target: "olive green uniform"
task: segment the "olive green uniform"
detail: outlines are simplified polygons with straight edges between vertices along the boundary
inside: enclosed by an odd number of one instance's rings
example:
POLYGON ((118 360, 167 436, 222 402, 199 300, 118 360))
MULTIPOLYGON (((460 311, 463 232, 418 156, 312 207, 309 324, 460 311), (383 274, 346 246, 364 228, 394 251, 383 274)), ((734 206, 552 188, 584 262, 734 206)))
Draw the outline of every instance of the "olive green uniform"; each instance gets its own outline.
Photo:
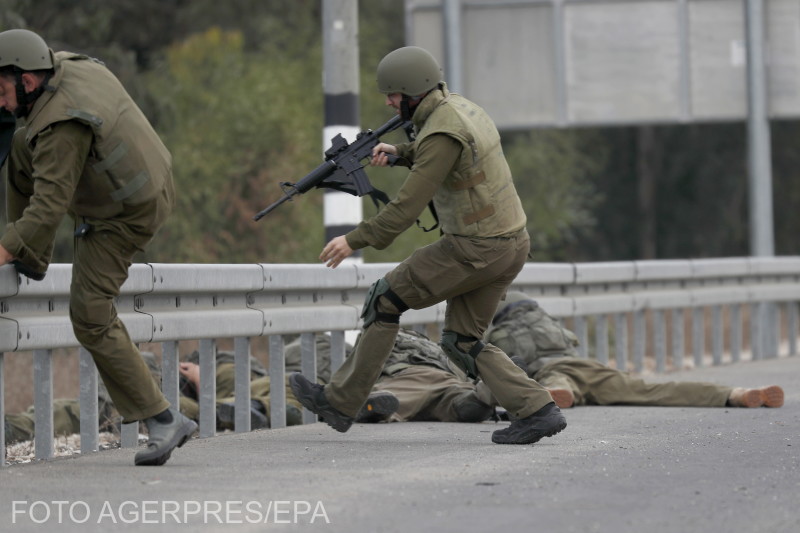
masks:
POLYGON ((523 300, 507 306, 498 312, 491 328, 487 334, 487 339, 501 348, 510 356, 521 356, 526 363, 528 373, 542 385, 550 389, 569 389, 574 395, 574 405, 630 405, 718 407, 724 406, 733 388, 704 382, 683 382, 649 383, 596 361, 577 357, 578 340, 574 333, 561 326, 557 320, 551 317, 533 300, 523 300))
POLYGON ((169 405, 150 375, 124 325, 118 318, 114 305, 135 253, 142 250, 165 220, 174 203, 170 155, 149 123, 119 82, 102 64, 85 56, 59 52, 54 57, 55 74, 47 82, 46 90, 35 102, 24 125, 16 131, 8 161, 8 225, 0 242, 14 257, 34 271, 44 272, 49 265, 56 229, 66 213, 78 224, 90 224, 92 228, 85 236, 75 239, 70 302, 70 316, 77 339, 91 354, 114 403, 126 422, 146 419, 167 409, 169 405))
MULTIPOLYGON (((488 388, 483 382, 474 383, 466 378, 463 372, 452 364, 438 345, 420 333, 400 328, 390 354, 385 363, 378 381, 373 387, 372 392, 384 391, 394 394, 399 402, 399 409, 387 419, 391 422, 419 421, 472 422, 483 421, 493 414, 495 402, 488 388)), ((330 381, 330 336, 318 333, 315 337, 317 361, 317 383, 326 383, 330 381)), ((285 345, 286 371, 300 371, 300 344, 298 340, 285 345)), ((296 406, 291 390, 287 388, 287 401, 296 406)), ((346 357, 351 356, 352 348, 346 344, 346 357)))
MULTIPOLYGON (((53 403, 53 422, 54 436, 62 436, 80 433, 80 401, 73 399, 56 399, 53 403)), ((21 441, 33 440, 35 433, 35 410, 32 405, 24 413, 8 414, 4 417, 8 427, 11 431, 6 434, 6 445, 21 441)), ((98 426, 100 431, 118 432, 121 418, 104 385, 101 381, 98 385, 98 426)), ((161 384, 161 372, 154 354, 150 352, 142 352, 143 358, 152 377, 157 383, 161 384)), ((181 412, 186 415, 184 411, 184 397, 181 397, 181 412)))
POLYGON ((467 379, 466 375, 450 361, 438 345, 423 335, 409 330, 400 329, 392 351, 385 364, 382 375, 372 390, 390 392, 399 399, 399 409, 387 420, 391 422, 412 421, 480 422, 490 417, 494 412, 495 401, 487 386, 481 381, 475 383, 467 379))
MULTIPOLYGON (((224 403, 231 404, 235 402, 235 365, 233 353, 224 351, 217 354, 215 375, 216 383, 216 404, 224 403)), ((262 403, 264 413, 270 414, 270 399, 271 381, 267 371, 257 359, 251 357, 250 361, 251 371, 251 379, 249 385, 251 399, 262 403)), ((285 346, 285 353, 287 373, 286 384, 286 400, 287 404, 297 408, 298 412, 302 410, 302 406, 294 396, 288 383, 288 372, 299 371, 300 359, 300 343, 299 338, 285 346)), ((182 414, 194 420, 199 420, 199 405, 197 401, 196 391, 184 391, 184 395, 180 399, 182 414)), ((329 343, 321 342, 318 335, 318 368, 330 375, 329 353, 329 343), (325 356, 325 344, 328 348, 328 357, 325 356)), ((185 359, 195 364, 199 364, 199 352, 194 352, 185 359)), ((291 416, 287 418, 287 425, 295 425, 302 422, 291 416)))
MULTIPOLYGON (((412 224, 432 199, 436 208, 443 235, 439 241, 418 250, 384 277, 391 290, 408 308, 422 309, 444 301, 448 303, 444 329, 475 340, 483 337, 497 304, 524 264, 530 250, 529 238, 525 228, 526 219, 501 148, 499 135, 491 120, 482 109, 462 97, 449 93, 442 83, 426 95, 414 112, 413 120, 417 135, 413 142, 397 146, 398 154, 411 164, 411 171, 396 198, 377 214, 346 235, 349 246, 354 250, 369 246, 381 250, 412 224)), ((380 375, 385 361, 391 351, 400 324, 380 318, 367 326, 355 350, 325 388, 325 395, 331 405, 346 415, 355 416, 380 375)), ((552 400, 548 392, 516 367, 500 349, 488 344, 475 357, 478 373, 504 407, 519 417, 531 415, 552 400)), ((380 314, 397 315, 405 311, 384 296, 377 299, 376 310, 380 314)), ((468 352, 475 342, 458 347, 468 352)))

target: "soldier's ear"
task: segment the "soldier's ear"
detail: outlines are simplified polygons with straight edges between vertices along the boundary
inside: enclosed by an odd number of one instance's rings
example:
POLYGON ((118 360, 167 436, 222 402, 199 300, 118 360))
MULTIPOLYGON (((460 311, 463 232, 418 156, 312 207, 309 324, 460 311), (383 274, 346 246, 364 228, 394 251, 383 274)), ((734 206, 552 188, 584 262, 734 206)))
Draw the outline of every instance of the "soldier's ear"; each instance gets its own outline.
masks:
POLYGON ((40 86, 43 82, 43 78, 39 75, 31 72, 25 72, 21 74, 22 83, 26 93, 32 92, 40 86))

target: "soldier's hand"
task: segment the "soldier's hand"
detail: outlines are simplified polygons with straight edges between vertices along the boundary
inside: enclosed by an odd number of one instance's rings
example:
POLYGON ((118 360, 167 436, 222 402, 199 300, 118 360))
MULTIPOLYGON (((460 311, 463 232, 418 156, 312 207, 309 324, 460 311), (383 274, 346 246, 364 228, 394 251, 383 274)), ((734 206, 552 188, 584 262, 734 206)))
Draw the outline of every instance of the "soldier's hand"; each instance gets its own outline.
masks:
POLYGON ((372 157, 370 163, 373 166, 389 166, 389 161, 388 154, 397 156, 397 151, 396 146, 385 143, 378 143, 372 150, 372 157))
POLYGON ((338 236, 331 240, 324 248, 320 255, 320 260, 326 263, 326 266, 332 268, 336 268, 341 262, 352 254, 353 250, 347 242, 345 236, 338 236))

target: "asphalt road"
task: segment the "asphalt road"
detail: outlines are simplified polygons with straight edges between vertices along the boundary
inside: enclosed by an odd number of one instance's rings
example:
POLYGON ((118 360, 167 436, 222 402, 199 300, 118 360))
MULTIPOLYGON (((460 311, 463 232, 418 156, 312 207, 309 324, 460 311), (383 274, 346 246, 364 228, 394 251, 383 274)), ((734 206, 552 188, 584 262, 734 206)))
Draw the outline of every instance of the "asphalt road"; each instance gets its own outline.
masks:
POLYGON ((584 407, 567 410, 568 428, 559 435, 528 446, 501 446, 490 443, 491 432, 507 423, 460 424, 428 423, 357 425, 342 435, 322 424, 189 441, 164 467, 133 467, 133 449, 113 450, 76 458, 0 468, 0 532, 185 531, 451 532, 602 532, 625 533, 746 532, 797 533, 800 525, 800 356, 702 369, 653 378, 717 382, 737 386, 782 385, 787 401, 781 409, 584 407))

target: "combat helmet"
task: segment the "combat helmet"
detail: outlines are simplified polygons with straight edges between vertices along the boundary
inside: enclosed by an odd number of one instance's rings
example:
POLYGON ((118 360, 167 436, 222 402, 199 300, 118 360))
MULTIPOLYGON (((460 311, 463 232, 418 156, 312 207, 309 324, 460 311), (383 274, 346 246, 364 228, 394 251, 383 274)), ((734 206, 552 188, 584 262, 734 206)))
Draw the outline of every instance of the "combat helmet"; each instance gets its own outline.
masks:
POLYGON ((442 69, 431 53, 422 48, 413 46, 409 46, 394 50, 385 56, 380 62, 377 68, 377 82, 379 91, 385 94, 401 93, 410 97, 417 97, 436 87, 442 80, 442 69))
POLYGON ((529 302, 534 308, 538 307, 538 303, 530 296, 520 291, 508 291, 505 299, 499 302, 494 314, 493 323, 497 321, 516 304, 523 302, 529 302))
POLYGON ((23 29, 11 29, 0 33, 0 68, 7 67, 15 67, 23 71, 31 71, 53 69, 53 60, 47 44, 39 35, 31 31, 23 29))
POLYGON ((29 93, 25 90, 22 77, 24 72, 33 71, 52 70, 54 65, 52 54, 45 41, 37 34, 31 31, 23 29, 12 29, 0 33, 0 72, 10 72, 14 74, 17 105, 14 115, 18 118, 27 116, 31 104, 43 93, 45 85, 51 74, 46 75, 45 82, 29 93))

